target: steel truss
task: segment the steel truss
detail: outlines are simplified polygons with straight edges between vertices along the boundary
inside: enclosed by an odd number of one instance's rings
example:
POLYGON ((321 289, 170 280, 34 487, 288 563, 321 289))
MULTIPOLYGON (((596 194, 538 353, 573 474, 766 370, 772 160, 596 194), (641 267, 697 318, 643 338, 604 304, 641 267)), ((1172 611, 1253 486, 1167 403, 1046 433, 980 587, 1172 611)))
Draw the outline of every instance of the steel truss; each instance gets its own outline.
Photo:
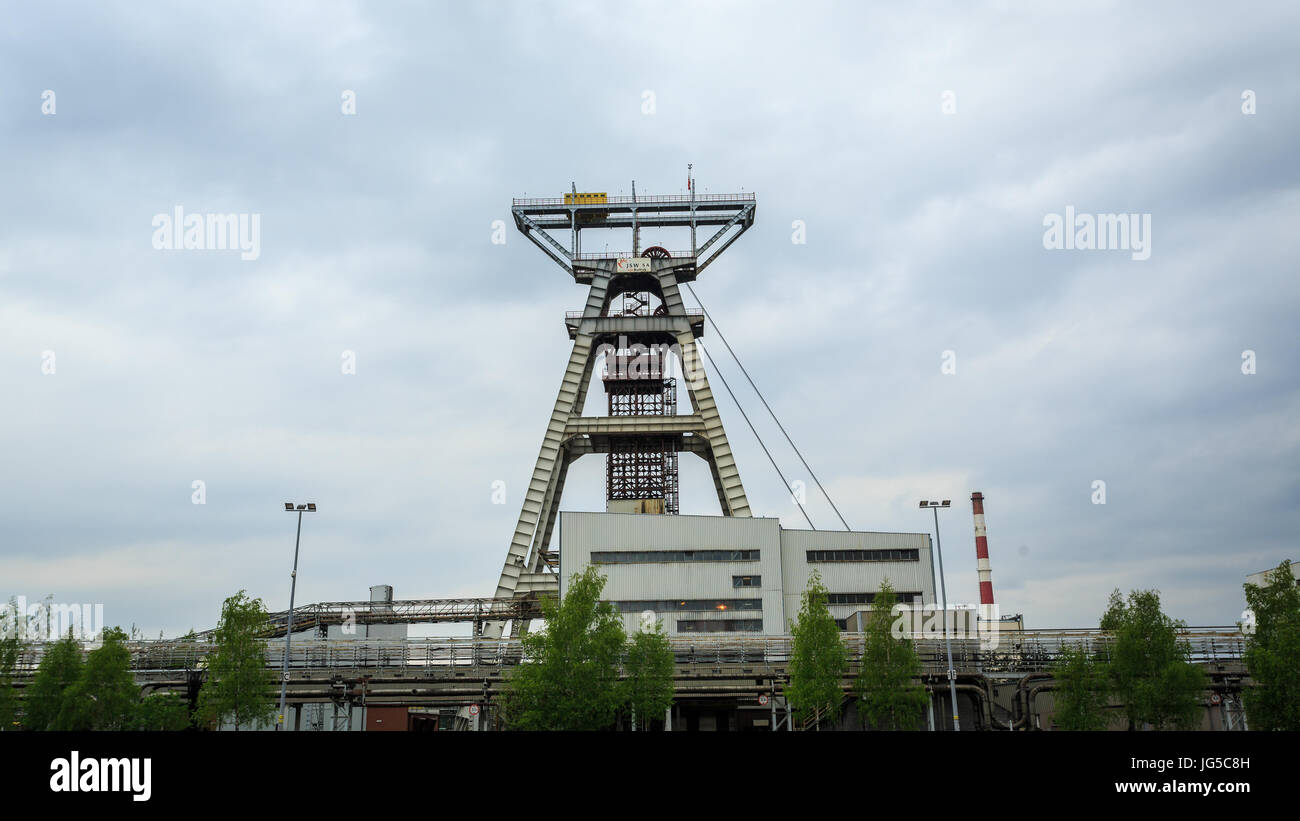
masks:
MULTIPOLYGON (((623 495, 653 491, 649 498, 665 498, 665 509, 679 510, 677 453, 693 452, 708 462, 723 516, 750 516, 750 510, 737 467, 695 341, 704 332, 702 317, 685 309, 678 284, 691 281, 752 225, 756 208, 754 194, 695 196, 612 198, 600 203, 566 203, 564 198, 514 200, 512 210, 517 228, 580 283, 590 286, 583 311, 566 316, 566 327, 574 342, 494 596, 510 600, 520 595, 558 592, 558 579, 551 570, 556 560, 549 547, 570 462, 589 453, 608 453, 606 481, 610 498, 647 498, 623 495), (675 406, 677 381, 662 371, 643 386, 617 385, 609 392, 609 417, 582 416, 596 355, 642 345, 667 347, 681 364, 680 382, 686 387, 692 409, 690 414, 668 413, 675 406), (582 228, 631 228, 633 253, 582 254, 580 239, 582 228), (682 226, 691 229, 691 251, 673 253, 657 245, 637 254, 639 228, 682 226), (696 244, 696 229, 702 225, 718 228, 701 246, 696 244), (568 247, 550 235, 550 231, 568 231, 568 247)), ((484 624, 483 636, 493 638, 505 635, 505 619, 484 624)), ((528 617, 511 619, 516 637, 527 629, 528 617)))

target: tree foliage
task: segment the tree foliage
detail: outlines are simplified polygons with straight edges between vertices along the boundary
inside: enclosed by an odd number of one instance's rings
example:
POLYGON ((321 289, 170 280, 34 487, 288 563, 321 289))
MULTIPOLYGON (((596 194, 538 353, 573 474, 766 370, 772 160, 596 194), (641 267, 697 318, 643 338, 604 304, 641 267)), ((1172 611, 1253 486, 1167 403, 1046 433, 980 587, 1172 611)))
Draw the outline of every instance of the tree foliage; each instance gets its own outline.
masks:
POLYGON ((1147 725, 1154 729, 1190 729, 1195 725, 1201 708, 1200 697, 1205 687, 1205 674, 1190 661, 1190 645, 1178 635, 1186 626, 1184 622, 1172 619, 1161 611, 1158 590, 1132 591, 1126 601, 1117 589, 1111 595, 1108 609, 1101 620, 1100 627, 1113 637, 1107 671, 1113 692, 1123 702, 1130 730, 1147 725))
POLYGON ((832 723, 839 717, 843 699, 841 683, 848 667, 848 653, 841 636, 841 632, 828 607, 829 593, 815 570, 802 597, 801 608, 796 621, 791 625, 792 649, 788 668, 789 682, 786 687, 786 696, 795 715, 806 721, 816 716, 819 728, 823 717, 832 723))
POLYGON ((864 648, 860 672, 855 683, 860 721, 877 729, 911 730, 920 725, 928 699, 924 687, 918 682, 923 667, 912 641, 906 638, 896 639, 892 633, 892 612, 898 597, 887 578, 873 600, 871 618, 864 636, 864 648))
POLYGON ((199 695, 197 714, 202 722, 233 723, 235 730, 271 721, 276 715, 276 674, 267 667, 264 645, 257 637, 265 632, 269 616, 261 599, 250 599, 242 589, 223 603, 221 618, 214 634, 215 651, 208 657, 207 676, 199 695))
POLYGON ((178 731, 187 729, 190 725, 189 707, 185 700, 176 693, 164 692, 141 698, 133 713, 130 729, 142 731, 178 731))
POLYGON ((606 580, 592 566, 571 577, 562 603, 550 598, 543 601, 544 629, 524 636, 522 646, 528 661, 516 667, 510 679, 504 707, 505 721, 510 728, 524 730, 598 730, 610 727, 624 701, 618 666, 626 640, 622 621, 611 603, 599 601, 606 580))
POLYGON ((1288 559, 1270 574, 1267 585, 1259 586, 1248 583, 1244 586, 1247 603, 1254 616, 1254 631, 1249 636, 1244 657, 1253 685, 1244 690, 1243 697, 1251 728, 1261 730, 1300 730, 1300 589, 1296 585, 1293 568, 1288 559))
POLYGON ((113 627, 104 629, 102 644, 89 652, 78 681, 68 689, 66 701, 67 716, 65 729, 108 731, 129 729, 133 723, 140 693, 130 669, 130 653, 124 643, 127 637, 121 629, 113 627))
POLYGON ((47 644, 36 673, 24 693, 23 728, 34 730, 63 730, 74 729, 75 706, 70 698, 72 688, 80 681, 83 666, 82 649, 80 642, 76 640, 70 627, 67 637, 47 644))
POLYGON ((1062 647, 1059 657, 1051 671, 1057 686, 1053 719, 1058 729, 1073 731, 1093 731, 1107 729, 1109 718, 1106 713, 1110 688, 1106 664, 1089 653, 1082 645, 1062 647))
POLYGON ((656 620, 652 628, 644 628, 633 636, 627 646, 626 663, 625 698, 638 725, 643 725, 650 720, 664 715, 673 702, 674 688, 674 656, 667 637, 660 623, 656 620))
MULTIPOLYGON (((13 683, 13 678, 21 647, 18 626, 15 619, 0 609, 0 732, 14 729, 17 712, 17 690, 13 683)), ((16 613, 17 607, 11 608, 16 613)))

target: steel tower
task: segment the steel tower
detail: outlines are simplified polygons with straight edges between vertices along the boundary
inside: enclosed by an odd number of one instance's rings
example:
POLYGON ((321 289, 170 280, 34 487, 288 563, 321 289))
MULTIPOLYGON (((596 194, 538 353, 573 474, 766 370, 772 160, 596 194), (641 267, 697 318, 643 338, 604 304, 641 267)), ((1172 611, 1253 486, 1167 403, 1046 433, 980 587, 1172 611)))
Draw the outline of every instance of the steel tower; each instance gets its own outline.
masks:
MULTIPOLYGON (((723 516, 750 516, 746 495, 694 340, 703 335, 704 316, 684 308, 678 285, 693 280, 754 223, 756 204, 754 194, 696 195, 693 180, 688 178, 689 195, 643 197, 618 197, 576 191, 557 198, 512 200, 515 226, 578 283, 589 287, 584 310, 566 313, 565 322, 573 346, 494 597, 502 600, 558 591, 557 577, 546 569, 558 563, 549 545, 569 464, 581 455, 607 453, 607 498, 631 500, 661 499, 666 512, 677 512, 677 453, 694 453, 709 464, 723 516), (632 251, 585 253, 580 249, 583 229, 630 229, 632 251), (640 249, 640 228, 689 228, 691 250, 670 252, 660 246, 640 249), (582 413, 596 358, 603 354, 609 417, 585 417, 582 413), (677 384, 686 388, 693 413, 676 414, 677 384), (697 244, 697 228, 714 231, 703 244, 697 244), (670 374, 672 361, 680 362, 680 381, 670 374), (551 232, 568 232, 567 248, 551 232)), ((485 622, 483 635, 501 637, 505 622, 485 622)), ((527 621, 516 621, 515 634, 527 629, 527 621)))

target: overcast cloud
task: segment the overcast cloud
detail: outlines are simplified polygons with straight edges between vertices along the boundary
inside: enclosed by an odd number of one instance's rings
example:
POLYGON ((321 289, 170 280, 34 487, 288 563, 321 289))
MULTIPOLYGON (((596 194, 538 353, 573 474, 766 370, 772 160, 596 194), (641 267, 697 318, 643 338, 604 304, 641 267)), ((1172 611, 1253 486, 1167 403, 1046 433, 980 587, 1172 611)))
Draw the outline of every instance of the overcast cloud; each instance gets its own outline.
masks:
MULTIPOLYGON (((104 603, 107 622, 174 634, 215 624, 222 598, 243 587, 277 609, 286 606, 294 524, 282 500, 317 501, 322 511, 304 521, 299 602, 363 599, 370 584, 392 583, 401 598, 492 594, 569 350, 561 312, 580 307, 585 292, 511 227, 505 245, 491 244, 492 221, 508 220, 511 196, 557 196, 566 189, 682 193, 690 161, 702 192, 756 191, 757 223, 694 286, 855 530, 929 531, 919 498, 955 500, 941 520, 951 598, 977 600, 970 492, 985 493, 994 586, 1003 612, 1025 612, 1028 627, 1094 626, 1112 588, 1159 588, 1169 613, 1197 625, 1228 625, 1240 616, 1244 575, 1300 555, 1300 364, 1296 343, 1300 8, 1293 4, 1106 4, 1050 13, 1033 3, 890 5, 525 3, 12 4, 0 40, 0 595, 104 603), (179 206, 187 212, 260 214, 260 253, 155 250, 152 219, 179 206), (1151 214, 1152 252, 1045 250, 1043 218, 1069 206, 1081 213, 1151 214), (492 505, 493 481, 505 481, 507 505, 492 505), (356 352, 356 375, 341 374, 343 351, 356 352), (343 91, 355 91, 356 115, 341 113, 343 91), (194 480, 206 483, 206 504, 191 504, 194 480), (791 243, 794 220, 806 224, 806 244, 791 243), (1106 504, 1093 504, 1093 481, 1106 482, 1106 504), (1255 351, 1256 374, 1241 372, 1245 350, 1255 351), (42 113, 43 91, 55 91, 55 113, 42 113), (955 353, 956 373, 941 373, 944 351, 955 353)), ((754 513, 806 526, 731 401, 714 385, 754 513)), ((571 470, 562 508, 603 510, 603 465, 588 458, 571 470)), ((719 512, 705 464, 683 457, 682 512, 719 512)), ((739 395, 790 478, 807 479, 748 389, 739 395)), ((704 339, 734 389, 742 382, 711 329, 704 339)), ((833 527, 830 508, 810 494, 814 524, 833 527)))

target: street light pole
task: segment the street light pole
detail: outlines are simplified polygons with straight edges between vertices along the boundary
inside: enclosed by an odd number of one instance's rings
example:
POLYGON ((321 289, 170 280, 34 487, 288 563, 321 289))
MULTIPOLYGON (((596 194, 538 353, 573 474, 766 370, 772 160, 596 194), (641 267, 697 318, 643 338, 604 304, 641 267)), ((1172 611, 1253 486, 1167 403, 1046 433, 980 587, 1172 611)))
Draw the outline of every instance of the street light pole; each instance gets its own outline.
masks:
POLYGON ((933 510, 935 523, 936 547, 939 565, 939 579, 942 598, 943 616, 942 622, 946 649, 947 663, 947 673, 949 684, 954 731, 960 731, 959 713, 956 696, 955 683, 955 672, 952 659, 951 642, 947 627, 946 583, 943 570, 941 544, 937 514, 938 508, 950 508, 950 500, 945 500, 941 503, 932 501, 920 501, 920 508, 928 507, 933 510))
POLYGON ((293 566, 291 574, 291 593, 287 618, 285 650, 282 668, 282 678, 278 717, 275 730, 280 731, 284 730, 287 698, 287 685, 289 677, 289 664, 296 586, 296 577, 298 562, 302 517, 303 512, 316 512, 316 504, 312 503, 296 505, 290 501, 284 503, 286 512, 296 512, 298 517, 293 566))

